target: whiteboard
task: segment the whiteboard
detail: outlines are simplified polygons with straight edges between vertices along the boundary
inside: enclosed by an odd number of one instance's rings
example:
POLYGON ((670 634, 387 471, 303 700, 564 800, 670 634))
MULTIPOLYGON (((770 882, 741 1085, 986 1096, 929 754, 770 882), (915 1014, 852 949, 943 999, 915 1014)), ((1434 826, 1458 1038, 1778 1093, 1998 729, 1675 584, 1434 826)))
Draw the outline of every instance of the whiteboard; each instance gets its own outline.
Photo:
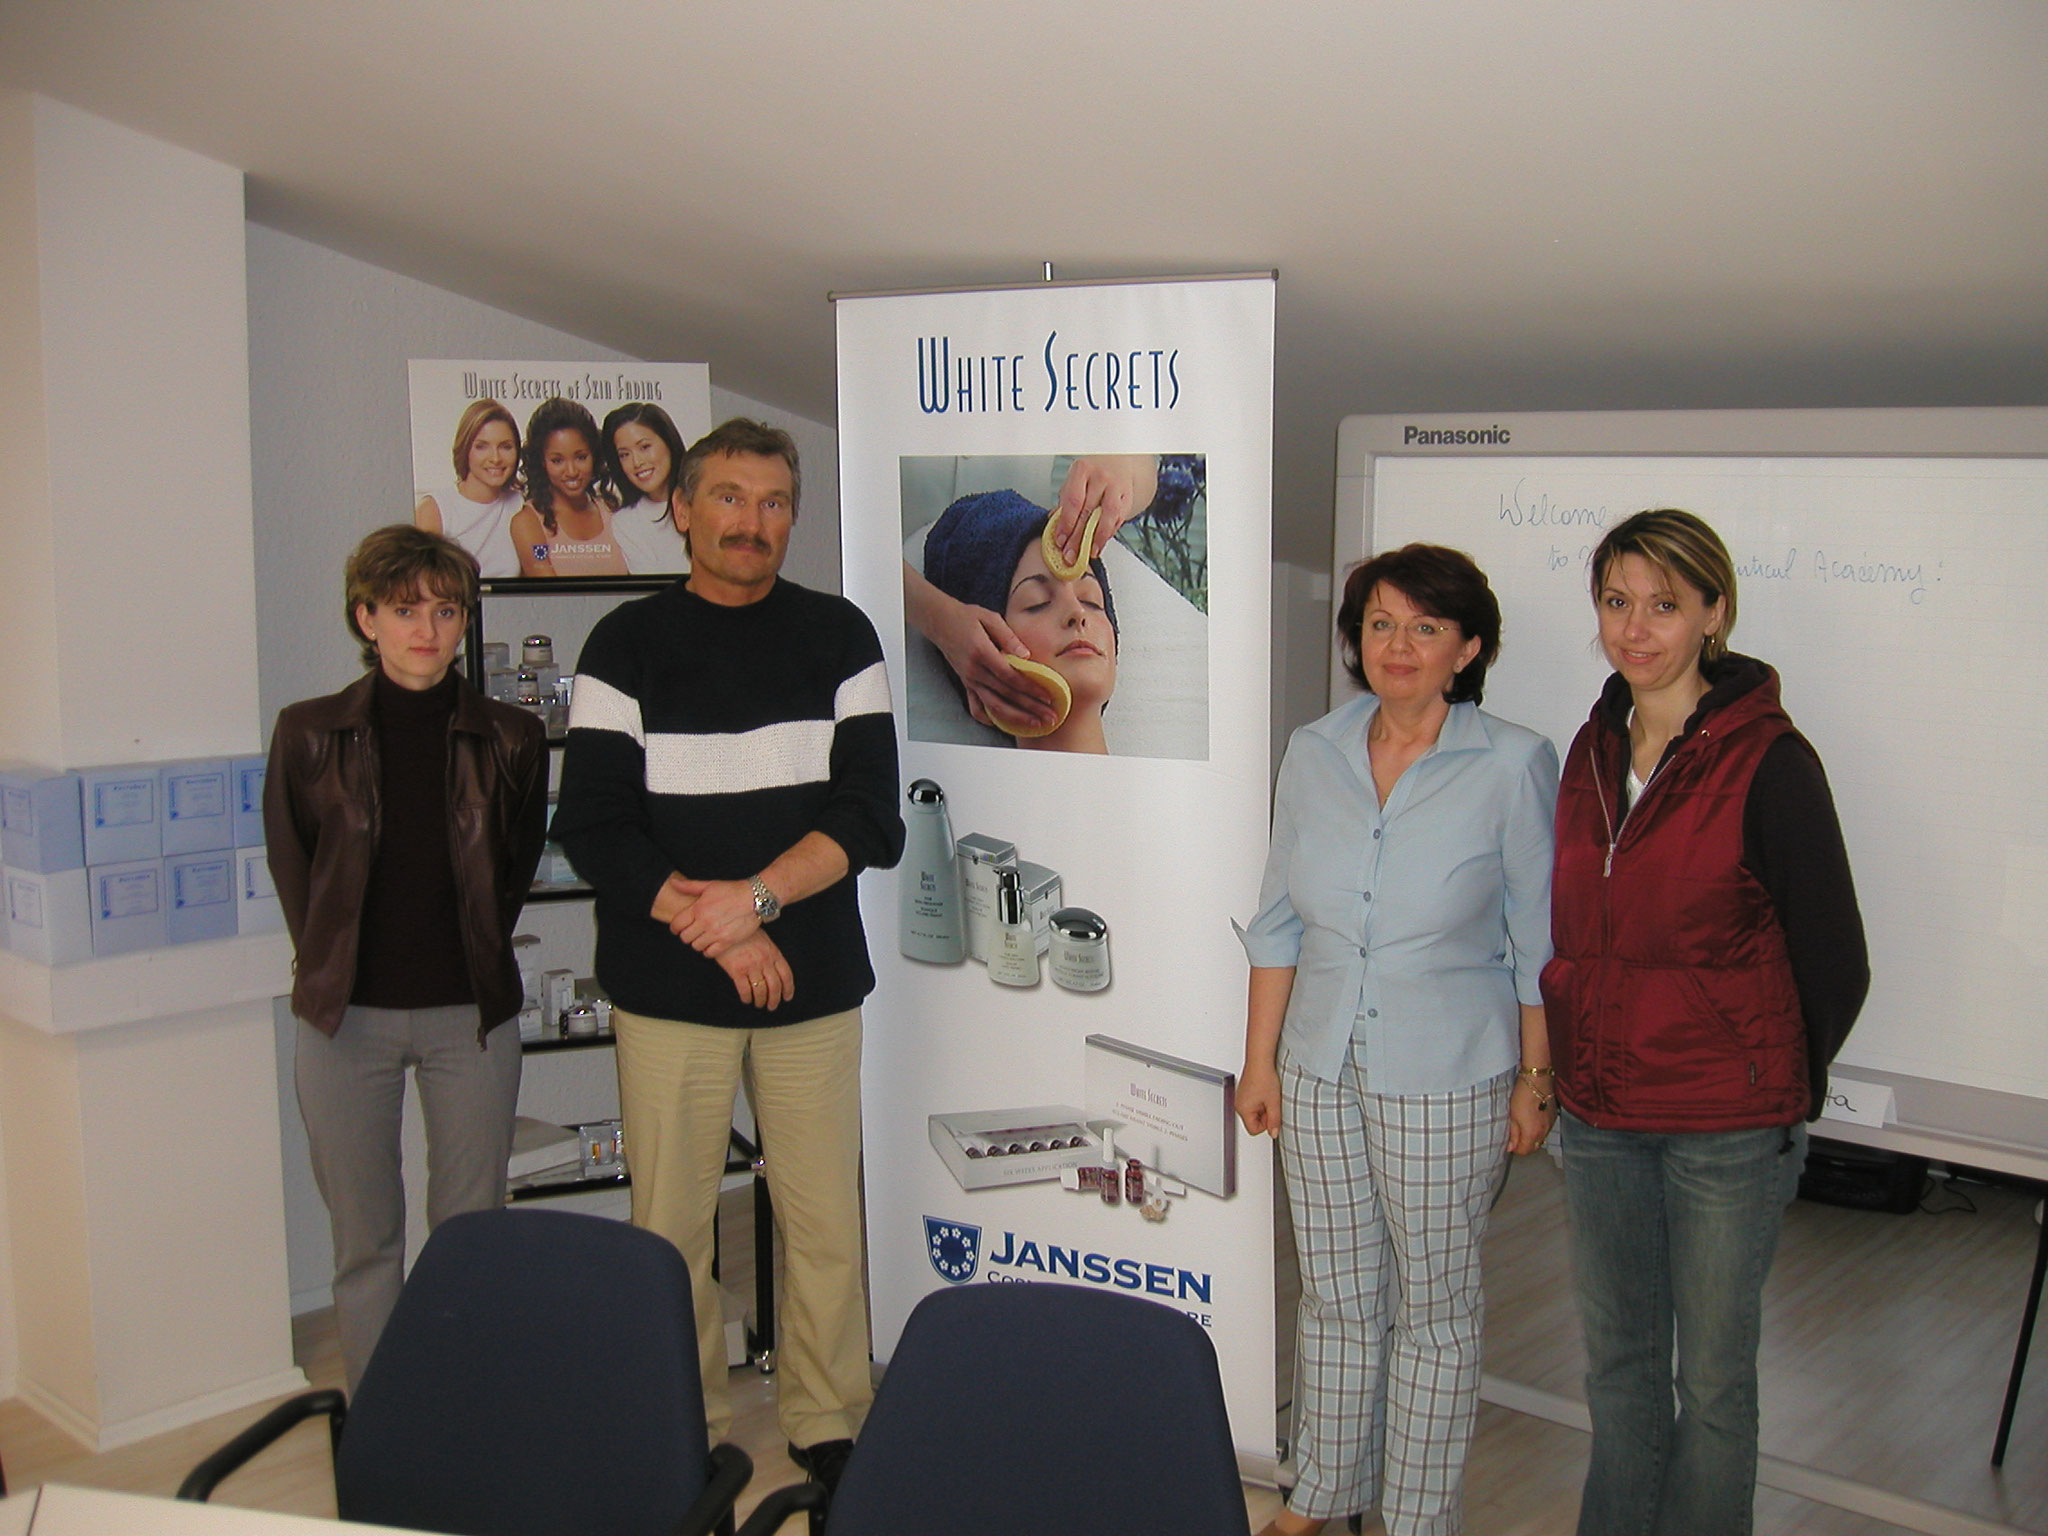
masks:
POLYGON ((1360 553, 1422 539, 1466 549, 1487 573, 1504 609, 1503 653, 1486 680, 1486 708, 1549 734, 1563 754, 1609 670, 1597 646, 1586 564, 1605 527, 1644 507, 1679 506, 1703 515, 1727 542, 1738 571, 1738 617, 1731 646, 1779 668, 1786 707, 1825 763, 1841 817, 1870 944, 1870 998, 1839 1063, 2048 1098, 2048 592, 2048 459, 2033 457, 1516 452, 1513 442, 1427 454, 1367 453, 1354 471, 1362 518, 1339 536, 1341 569, 1360 553))

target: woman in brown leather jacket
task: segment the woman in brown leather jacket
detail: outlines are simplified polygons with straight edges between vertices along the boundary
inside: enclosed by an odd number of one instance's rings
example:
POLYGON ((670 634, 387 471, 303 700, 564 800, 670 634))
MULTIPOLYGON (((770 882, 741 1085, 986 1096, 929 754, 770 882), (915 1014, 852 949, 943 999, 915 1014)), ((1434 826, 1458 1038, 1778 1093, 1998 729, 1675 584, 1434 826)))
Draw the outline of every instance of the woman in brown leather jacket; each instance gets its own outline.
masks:
POLYGON ((521 1067, 516 1020, 523 995, 509 940, 543 847, 548 772, 544 728, 532 714, 483 698, 452 667, 478 593, 478 563, 453 540, 396 524, 368 535, 346 564, 345 612, 369 673, 340 693, 291 705, 281 712, 272 739, 264 807, 269 862, 295 948, 296 1084, 317 1183, 330 1212, 335 1262, 333 1292, 348 1383, 353 1392, 401 1288, 405 1248, 400 1129, 406 1070, 413 1070, 427 1128, 429 1226, 459 1212, 501 1204, 521 1067))

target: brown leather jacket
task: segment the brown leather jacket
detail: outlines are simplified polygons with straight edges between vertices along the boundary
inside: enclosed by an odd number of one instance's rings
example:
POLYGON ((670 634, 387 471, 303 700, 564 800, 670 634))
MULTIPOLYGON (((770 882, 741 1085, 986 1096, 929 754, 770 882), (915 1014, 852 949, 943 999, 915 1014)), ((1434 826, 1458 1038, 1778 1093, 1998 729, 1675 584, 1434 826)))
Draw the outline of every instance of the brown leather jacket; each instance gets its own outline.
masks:
MULTIPOLYGON (((371 706, 375 673, 367 673, 359 682, 333 695, 292 704, 281 711, 273 734, 263 800, 268 862, 296 952, 292 1005, 295 1015, 331 1036, 339 1026, 357 974, 358 922, 380 827, 378 758, 371 706)), ((548 770, 544 728, 535 715, 485 698, 458 679, 449 750, 450 835, 466 961, 484 1032, 518 1015, 523 994, 509 941, 544 846, 548 770)))

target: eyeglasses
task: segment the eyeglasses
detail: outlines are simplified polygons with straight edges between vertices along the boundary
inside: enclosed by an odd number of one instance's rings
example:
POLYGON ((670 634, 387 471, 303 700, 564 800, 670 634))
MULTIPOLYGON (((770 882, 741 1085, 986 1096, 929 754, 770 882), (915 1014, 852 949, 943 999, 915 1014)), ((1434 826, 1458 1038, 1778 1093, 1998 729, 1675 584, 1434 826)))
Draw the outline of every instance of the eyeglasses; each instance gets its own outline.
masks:
POLYGON ((1405 630, 1417 645, 1426 645, 1456 637, 1457 625, 1431 620, 1400 621, 1383 617, 1366 621, 1364 632, 1369 637, 1383 642, 1390 641, 1401 631, 1405 630))

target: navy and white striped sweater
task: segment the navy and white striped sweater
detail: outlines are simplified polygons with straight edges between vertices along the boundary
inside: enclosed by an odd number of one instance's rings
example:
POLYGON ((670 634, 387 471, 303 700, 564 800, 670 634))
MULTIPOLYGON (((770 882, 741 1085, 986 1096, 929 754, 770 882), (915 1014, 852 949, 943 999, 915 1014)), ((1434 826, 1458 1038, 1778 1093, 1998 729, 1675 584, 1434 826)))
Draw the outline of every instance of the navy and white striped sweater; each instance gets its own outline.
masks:
POLYGON ((612 611, 593 630, 579 662, 553 835, 597 894, 597 976, 618 1007, 646 1016, 749 1029, 804 1021, 855 1007, 875 986, 852 877, 865 867, 893 867, 903 850, 895 732, 880 644, 866 616, 849 601, 780 579, 760 602, 732 608, 700 599, 681 583, 612 611), (657 891, 672 871, 700 879, 748 879, 813 830, 832 838, 849 858, 849 877, 787 909, 769 931, 793 969, 795 996, 771 1013, 741 1003, 729 978, 648 916, 657 891))

